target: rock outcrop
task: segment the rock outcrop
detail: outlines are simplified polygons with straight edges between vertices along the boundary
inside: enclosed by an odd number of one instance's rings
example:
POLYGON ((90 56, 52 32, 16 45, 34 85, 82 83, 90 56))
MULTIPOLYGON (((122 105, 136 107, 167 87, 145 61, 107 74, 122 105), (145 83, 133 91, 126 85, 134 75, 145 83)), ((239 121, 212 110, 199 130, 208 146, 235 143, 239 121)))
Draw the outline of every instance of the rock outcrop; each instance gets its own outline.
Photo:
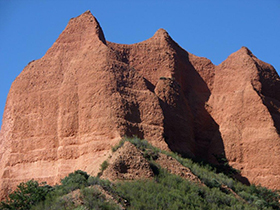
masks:
POLYGON ((248 178, 250 182, 264 185, 274 189, 280 189, 280 140, 279 136, 280 98, 280 80, 274 68, 270 65, 258 60, 247 48, 243 47, 228 57, 224 62, 217 66, 211 95, 207 103, 209 112, 211 115, 220 126, 220 130, 225 147, 226 156, 232 166, 242 171, 242 175, 248 178))
POLYGON ((116 144, 123 135, 143 137, 159 148, 175 151, 189 157, 206 159, 217 164, 217 156, 225 155, 231 165, 241 170, 241 174, 251 182, 280 190, 280 139, 279 135, 280 125, 280 79, 273 67, 259 60, 247 48, 242 48, 218 66, 213 65, 210 60, 192 55, 183 49, 162 29, 158 30, 153 37, 140 43, 129 45, 111 43, 107 41, 99 24, 89 11, 76 18, 71 19, 65 29, 53 45, 41 59, 29 63, 13 83, 7 99, 0 136, 0 187, 2 196, 19 183, 33 178, 40 181, 47 181, 50 185, 58 182, 60 178, 77 169, 84 170, 91 174, 97 174, 100 165, 110 154, 111 146, 116 144))
POLYGON ((108 167, 104 170, 102 175, 101 178, 111 180, 109 181, 122 180, 131 180, 149 178, 153 177, 154 175, 149 163, 143 156, 143 155, 140 150, 139 150, 131 143, 127 141, 124 145, 115 152, 114 152, 112 156, 109 160, 108 167))
POLYGON ((153 154, 153 150, 147 149, 146 148, 144 152, 140 150, 134 145, 131 142, 127 141, 118 149, 113 154, 107 161, 108 166, 105 170, 101 172, 101 178, 111 180, 109 181, 124 180, 149 179, 157 175, 159 169, 157 168, 159 167, 168 171, 169 173, 177 175, 192 182, 196 183, 200 185, 204 185, 198 177, 192 173, 190 169, 184 166, 175 159, 165 154, 159 152, 153 154), (153 170, 148 160, 152 158, 156 165, 153 170), (146 157, 149 156, 149 158, 146 157))

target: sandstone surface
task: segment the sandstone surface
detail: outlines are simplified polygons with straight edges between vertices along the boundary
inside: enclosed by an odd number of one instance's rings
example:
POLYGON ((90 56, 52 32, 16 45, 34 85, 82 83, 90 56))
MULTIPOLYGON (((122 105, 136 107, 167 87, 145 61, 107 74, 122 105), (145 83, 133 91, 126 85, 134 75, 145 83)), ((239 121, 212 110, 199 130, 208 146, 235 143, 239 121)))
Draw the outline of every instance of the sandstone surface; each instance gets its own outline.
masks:
POLYGON ((232 54, 222 63, 216 67, 216 70, 212 93, 208 102, 208 109, 210 114, 220 126, 220 130, 225 147, 226 156, 232 166, 242 171, 242 175, 248 178, 250 182, 264 185, 274 189, 280 189, 280 140, 279 136, 280 98, 280 80, 274 68, 270 65, 259 60, 246 48, 243 47, 240 50, 232 54))
POLYGON ((84 170, 93 175, 97 173, 102 162, 109 157, 111 146, 116 144, 123 135, 145 138, 155 146, 180 153, 185 156, 202 159, 218 164, 217 155, 225 155, 231 165, 241 170, 241 175, 245 176, 251 183, 260 184, 275 189, 280 189, 280 79, 273 67, 259 60, 246 48, 242 48, 228 57, 224 62, 217 66, 213 65, 210 60, 193 55, 180 47, 163 29, 159 29, 150 39, 131 45, 118 44, 107 41, 97 20, 88 11, 78 17, 71 19, 65 29, 53 45, 41 59, 30 62, 12 84, 7 100, 0 135, 0 196, 4 196, 19 183, 33 178, 40 181, 46 181, 50 184, 55 184, 64 176, 77 169, 84 170))

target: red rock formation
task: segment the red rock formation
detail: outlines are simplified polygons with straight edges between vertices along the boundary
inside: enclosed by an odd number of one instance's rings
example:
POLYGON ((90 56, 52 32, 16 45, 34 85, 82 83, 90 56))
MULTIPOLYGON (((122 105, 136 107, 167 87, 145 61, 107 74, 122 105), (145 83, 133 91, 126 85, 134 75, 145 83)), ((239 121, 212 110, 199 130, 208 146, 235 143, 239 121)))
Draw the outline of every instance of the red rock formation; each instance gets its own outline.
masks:
POLYGON ((33 178, 53 184, 70 172, 77 169, 82 169, 92 174, 96 174, 102 161, 106 159, 110 152, 111 146, 116 144, 123 135, 136 135, 142 138, 148 138, 156 145, 164 149, 168 148, 163 139, 163 124, 164 116, 157 96, 149 89, 150 83, 142 76, 119 58, 117 53, 107 46, 103 33, 98 23, 89 11, 76 18, 71 19, 66 28, 43 58, 28 64, 12 85, 6 105, 1 133, 1 148, 0 183, 1 195, 5 194, 18 183, 33 178))
POLYGON ((130 136, 135 135, 148 140, 154 145, 163 149, 170 149, 187 156, 204 158, 216 163, 215 154, 225 153, 231 164, 241 170, 243 175, 256 184, 262 184, 271 188, 280 188, 280 171, 279 167, 280 155, 279 135, 280 123, 279 111, 280 107, 279 78, 273 67, 259 60, 246 48, 239 50, 218 66, 214 66, 210 60, 192 55, 184 50, 162 29, 158 30, 153 37, 143 42, 131 45, 116 44, 106 41, 101 28, 89 11, 80 16, 70 20, 68 25, 53 45, 41 59, 29 63, 13 83, 7 99, 0 136, 0 187, 2 196, 19 183, 33 178, 53 184, 58 182, 60 178, 77 169, 84 170, 91 174, 97 174, 100 164, 109 156, 111 146, 117 143, 122 136, 126 135, 130 136))
POLYGON ((235 52, 216 68, 213 88, 212 93, 208 102, 208 109, 212 116, 219 125, 225 147, 226 156, 233 167, 241 170, 243 176, 249 178, 250 182, 260 184, 275 189, 280 189, 280 140, 279 136, 280 96, 280 79, 273 67, 259 60, 247 49, 247 48, 242 47, 239 51, 235 52))

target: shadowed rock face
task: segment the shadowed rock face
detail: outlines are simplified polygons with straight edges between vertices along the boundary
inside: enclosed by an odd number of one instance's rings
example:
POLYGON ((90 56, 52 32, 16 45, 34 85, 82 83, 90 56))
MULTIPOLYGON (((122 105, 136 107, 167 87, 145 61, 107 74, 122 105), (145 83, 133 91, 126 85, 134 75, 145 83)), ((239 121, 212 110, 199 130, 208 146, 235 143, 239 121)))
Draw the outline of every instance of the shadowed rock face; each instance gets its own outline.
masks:
POLYGON ((60 178, 77 169, 85 170, 91 174, 97 174, 100 165, 110 154, 110 148, 118 142, 122 136, 136 136, 147 139, 155 146, 180 153, 185 156, 205 159, 217 164, 215 156, 225 154, 231 165, 241 170, 241 174, 251 182, 275 189, 280 189, 280 140, 279 136, 280 124, 280 79, 272 66, 259 60, 246 48, 242 48, 218 66, 213 65, 210 60, 192 55, 183 49, 162 29, 158 30, 153 37, 140 43, 129 45, 117 44, 106 41, 100 25, 89 11, 76 18, 71 19, 68 25, 53 45, 41 59, 29 63, 13 83, 7 99, 0 136, 0 187, 2 196, 19 183, 33 178, 40 181, 47 181, 50 185, 58 182, 60 178))
POLYGON ((257 183, 275 189, 280 189, 280 140, 278 132, 279 130, 279 100, 280 80, 274 68, 270 65, 258 60, 247 48, 243 47, 240 50, 232 54, 222 63, 216 67, 215 76, 210 98, 208 102, 209 112, 214 119, 220 126, 220 130, 225 147, 226 156, 232 166, 241 170, 243 176, 247 177, 251 183, 257 183))

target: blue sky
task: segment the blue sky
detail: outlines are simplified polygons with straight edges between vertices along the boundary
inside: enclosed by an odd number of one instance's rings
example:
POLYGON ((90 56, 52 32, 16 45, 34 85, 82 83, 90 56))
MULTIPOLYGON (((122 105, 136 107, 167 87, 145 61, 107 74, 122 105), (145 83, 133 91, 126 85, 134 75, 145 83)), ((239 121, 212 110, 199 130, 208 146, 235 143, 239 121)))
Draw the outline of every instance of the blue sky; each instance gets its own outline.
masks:
POLYGON ((130 44, 142 41, 151 37, 160 28, 166 29, 172 38, 186 50, 195 55, 209 58, 213 63, 217 65, 242 46, 246 46, 260 59, 273 65, 279 74, 280 71, 280 0, 274 0, 182 0, 149 0, 135 1, 123 0, 117 1, 102 0, 104 1, 68 0, 0 0, 0 116, 1 120, 8 92, 13 81, 30 61, 41 58, 52 45, 66 26, 70 18, 78 16, 89 9, 98 20, 104 32, 106 39, 113 42, 130 44))

